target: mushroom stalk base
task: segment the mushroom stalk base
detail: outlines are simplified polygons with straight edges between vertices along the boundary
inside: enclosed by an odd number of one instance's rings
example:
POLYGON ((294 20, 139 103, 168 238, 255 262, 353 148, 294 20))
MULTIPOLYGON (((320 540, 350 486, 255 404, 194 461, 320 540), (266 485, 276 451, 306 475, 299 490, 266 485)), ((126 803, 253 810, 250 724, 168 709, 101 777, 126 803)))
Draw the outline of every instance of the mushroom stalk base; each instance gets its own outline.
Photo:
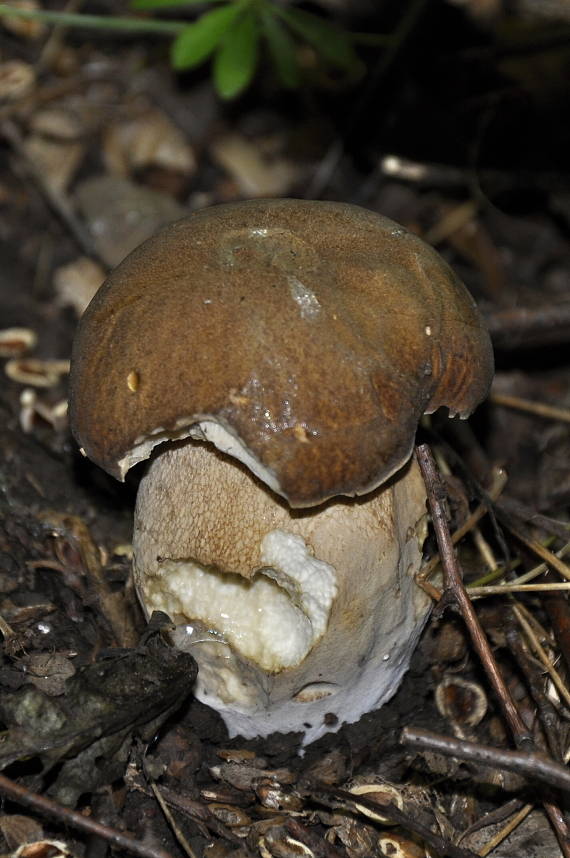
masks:
POLYGON ((191 651, 200 666, 195 696, 220 711, 231 735, 253 736, 292 731, 304 733, 304 744, 384 704, 396 690, 406 669, 429 610, 429 600, 414 583, 426 530, 425 489, 415 461, 406 466, 388 486, 357 499, 337 498, 311 510, 292 510, 239 463, 203 443, 189 440, 164 448, 152 460, 140 486, 135 517, 134 566, 138 592, 146 611, 165 610, 176 623, 175 645, 191 651))

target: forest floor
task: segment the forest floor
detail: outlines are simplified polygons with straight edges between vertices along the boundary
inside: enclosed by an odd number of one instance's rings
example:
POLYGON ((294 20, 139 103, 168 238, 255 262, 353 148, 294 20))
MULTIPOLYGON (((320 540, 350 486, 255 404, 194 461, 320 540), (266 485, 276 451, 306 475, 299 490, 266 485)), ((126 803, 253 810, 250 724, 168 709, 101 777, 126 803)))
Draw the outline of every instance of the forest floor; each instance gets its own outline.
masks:
MULTIPOLYGON (((30 21, 0 28, 0 574, 0 686, 1 768, 0 855, 144 856, 343 856, 551 858, 570 854, 563 837, 568 789, 532 755, 528 771, 509 770, 492 754, 469 761, 403 745, 401 729, 430 730, 451 741, 512 750, 516 744, 459 613, 451 608, 429 621, 399 692, 382 709, 321 738, 299 755, 299 735, 230 740, 220 715, 191 697, 190 662, 166 646, 159 630, 150 635, 135 595, 130 570, 133 513, 140 468, 121 485, 79 454, 67 421, 67 384, 72 342, 79 317, 108 272, 157 228, 203 206, 257 197, 304 197, 356 203, 395 219, 436 247, 470 289, 489 325, 496 352, 496 376, 489 399, 466 425, 436 413, 424 430, 444 471, 451 531, 457 530, 481 504, 485 513, 457 545, 468 586, 505 585, 545 563, 527 582, 553 586, 546 591, 472 592, 473 602, 502 676, 541 759, 566 765, 570 746, 570 568, 564 564, 570 517, 570 133, 562 120, 570 105, 570 24, 501 13, 478 19, 476 5, 363 4, 336 10, 339 23, 355 30, 396 34, 388 48, 362 47, 365 72, 358 83, 342 81, 306 47, 302 55, 307 85, 283 92, 265 58, 249 92, 227 103, 215 94, 207 67, 178 77, 169 67, 165 42, 72 29, 49 30, 30 21), (397 803, 400 812, 389 826, 352 804, 345 794, 355 782, 375 785, 371 798, 397 803)), ((83 11, 116 13, 119 3, 83 3, 83 11)), ((425 548, 425 564, 438 550, 431 530, 425 548)))

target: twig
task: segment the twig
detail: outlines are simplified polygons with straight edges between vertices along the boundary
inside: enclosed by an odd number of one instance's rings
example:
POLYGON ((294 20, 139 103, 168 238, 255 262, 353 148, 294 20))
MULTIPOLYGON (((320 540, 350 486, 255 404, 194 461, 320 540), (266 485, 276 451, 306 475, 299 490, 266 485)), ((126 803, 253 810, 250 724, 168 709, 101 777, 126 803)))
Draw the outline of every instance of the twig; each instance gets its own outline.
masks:
POLYGON ((560 188, 561 182, 566 186, 565 177, 552 171, 531 172, 485 169, 478 166, 476 175, 472 167, 456 167, 441 163, 416 161, 404 157, 395 152, 386 152, 380 156, 377 169, 388 178, 412 183, 422 186, 436 187, 441 190, 450 189, 473 189, 475 179, 484 186, 498 185, 502 187, 535 188, 552 190, 560 188))
POLYGON ((563 540, 567 540, 570 530, 570 523, 558 520, 540 513, 536 510, 527 506, 516 499, 503 494, 498 504, 503 509, 514 518, 529 524, 563 540))
POLYGON ((542 307, 534 308, 523 308, 519 307, 487 314, 485 318, 495 347, 509 350, 526 349, 530 347, 543 346, 549 344, 564 344, 570 342, 570 302, 558 304, 550 303, 542 307))
POLYGON ((555 569, 565 580, 570 580, 570 567, 565 563, 555 554, 535 539, 530 539, 513 523, 508 515, 498 507, 496 511, 502 523, 516 539, 524 545, 533 553, 539 557, 549 566, 555 569))
POLYGON ((483 858, 491 853, 500 843, 504 841, 521 822, 526 818, 533 808, 533 804, 525 804, 498 833, 481 848, 478 854, 483 858))
POLYGON ((459 843, 472 834, 485 828, 491 826, 496 825, 509 819, 523 807, 525 802, 520 799, 515 798, 492 811, 487 812, 470 825, 459 834, 457 841, 459 843))
MULTIPOLYGON (((463 583, 459 565, 453 548, 445 514, 443 502, 445 495, 431 451, 427 445, 423 444, 416 447, 416 454, 426 486, 429 506, 442 560, 445 587, 444 598, 453 599, 456 603, 470 634, 472 642, 498 698, 504 716, 511 731, 517 747, 531 749, 533 745, 532 739, 501 676, 489 645, 463 583)), ((552 800, 543 800, 543 806, 555 831, 561 849, 565 858, 570 858, 570 838, 567 824, 558 806, 552 800)))
POLYGON ((525 678, 532 697, 537 707, 541 723, 551 756, 560 763, 563 753, 560 740, 560 721, 554 705, 548 698, 544 691, 544 672, 541 664, 529 651, 528 645, 522 638, 519 626, 514 622, 514 615, 506 625, 506 640, 525 678))
MULTIPOLYGON (((487 504, 482 503, 471 513, 465 521, 451 536, 452 544, 459 542, 478 522, 487 512, 488 508, 487 504)), ((427 562, 422 567, 416 579, 418 585, 423 587, 436 570, 441 561, 440 555, 438 552, 427 562)), ((507 477, 504 470, 498 470, 495 475, 493 483, 489 492, 489 499, 495 502, 500 495, 507 481, 507 477)), ((441 593, 433 588, 437 595, 437 599, 441 598, 441 593)))
POLYGON ((28 807, 42 815, 53 817, 65 825, 98 837, 115 847, 126 851, 141 858, 174 858, 171 854, 162 849, 149 846, 137 840, 131 835, 111 828, 78 812, 61 805, 54 801, 31 791, 0 774, 0 791, 12 800, 23 806, 28 807))
MULTIPOLYGON (((182 791, 170 789, 162 784, 160 792, 164 802, 182 813, 196 824, 205 835, 208 831, 235 845, 240 845, 241 841, 233 831, 216 818, 206 804, 191 798, 182 791)), ((129 776, 129 787, 148 796, 152 793, 147 778, 143 783, 142 778, 129 776)))
POLYGON ((563 765, 541 754, 506 750, 434 733, 430 731, 405 727, 402 731, 400 740, 402 744, 417 750, 434 752, 446 756, 477 763, 486 766, 510 771, 566 791, 570 791, 570 771, 563 765))
POLYGON ((542 592, 565 591, 570 590, 570 582, 566 582, 535 584, 520 584, 516 582, 507 582, 497 585, 493 585, 473 587, 467 587, 468 596, 484 596, 508 593, 525 592, 542 592))
MULTIPOLYGON (((568 600, 561 594, 549 594, 542 598, 542 604, 550 621, 557 645, 561 652, 565 662, 567 671, 570 671, 570 606, 568 600)), ((557 580, 557 573, 551 570, 547 570, 543 576, 543 581, 548 582, 552 580, 557 580)), ((561 552, 556 552, 559 557, 561 552)), ((565 551, 565 545, 561 551, 565 551)))
POLYGON ((15 636, 15 633, 11 626, 7 623, 0 614, 0 632, 6 640, 15 636))
POLYGON ((570 409, 556 407, 547 404, 497 392, 491 392, 489 399, 493 404, 506 407, 549 419, 570 423, 570 409))
POLYGON ((358 805, 362 806, 377 813, 380 806, 384 814, 403 828, 408 830, 422 838, 441 858, 474 858, 473 852, 454 845, 431 831, 428 827, 419 821, 416 816, 407 813, 391 802, 383 802, 376 798, 372 800, 363 795, 356 796, 348 791, 337 788, 320 787, 315 790, 314 796, 318 801, 321 797, 339 800, 359 813, 358 805))
POLYGON ((516 602, 517 606, 529 624, 539 641, 543 643, 547 643, 550 647, 554 648, 557 643, 552 634, 550 634, 531 611, 521 602, 516 602))
POLYGON ((157 35, 175 36, 189 23, 182 21, 168 21, 148 20, 144 18, 95 15, 87 14, 78 14, 45 10, 26 9, 12 7, 6 4, 0 4, 0 16, 42 21, 47 24, 100 30, 139 33, 145 32, 157 35))
MULTIPOLYGON (((548 567, 546 563, 542 563, 514 579, 504 582, 504 584, 515 585, 521 585, 533 580, 548 571, 548 567)), ((468 592, 471 593, 477 587, 487 587, 491 582, 496 580, 505 574, 505 570, 501 569, 497 569, 493 573, 482 576, 468 586, 468 592)), ((563 559, 570 551, 570 542, 567 542, 560 550, 555 553, 559 559, 563 559)), ((520 563, 520 559, 515 559, 511 564, 511 571, 515 569, 520 563)), ((502 586, 501 584, 496 586, 502 586)))
MULTIPOLYGON (((541 586, 549 585, 542 603, 550 621, 558 645, 566 663, 567 667, 570 671, 570 606, 568 600, 559 591, 567 588, 560 584, 560 575, 548 567, 547 563, 543 563, 524 575, 508 582, 510 586, 525 583, 542 574, 541 586)), ((504 496, 498 504, 499 509, 504 511, 507 515, 534 525, 562 539, 566 539, 569 527, 568 522, 563 522, 544 516, 525 506, 518 501, 504 496)), ((561 561, 570 549, 570 543, 566 542, 554 555, 561 561)), ((481 580, 477 584, 483 585, 489 582, 481 580)), ((543 546, 548 549, 548 543, 543 546)))
POLYGON ((153 781, 149 781, 150 787, 169 825, 176 839, 186 854, 191 858, 196 858, 195 853, 177 824, 168 806, 164 800, 157 785, 153 781))
POLYGON ((445 492, 438 475, 433 457, 429 448, 425 443, 416 447, 416 454, 426 487, 431 514, 444 572, 444 596, 456 602, 470 634, 473 643, 497 696, 516 743, 520 747, 532 745, 532 739, 517 710, 510 693, 498 669, 489 644, 470 600, 465 590, 458 561, 456 557, 448 527, 443 503, 445 492))
POLYGON ((516 603, 513 607, 513 612, 525 634, 531 647, 548 672, 560 695, 564 698, 566 705, 570 707, 570 692, 549 659, 548 656, 519 607, 516 603))

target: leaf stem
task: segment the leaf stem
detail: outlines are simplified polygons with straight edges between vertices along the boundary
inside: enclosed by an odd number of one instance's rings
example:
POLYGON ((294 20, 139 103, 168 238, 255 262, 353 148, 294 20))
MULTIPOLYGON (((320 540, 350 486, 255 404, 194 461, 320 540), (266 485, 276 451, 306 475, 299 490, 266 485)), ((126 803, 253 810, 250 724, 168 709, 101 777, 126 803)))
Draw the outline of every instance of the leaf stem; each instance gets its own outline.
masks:
POLYGON ((164 21, 141 19, 133 17, 123 17, 103 16, 39 10, 19 9, 0 3, 0 16, 21 18, 41 21, 53 25, 61 25, 72 27, 140 33, 150 33, 167 36, 175 36, 188 26, 188 21, 164 21))

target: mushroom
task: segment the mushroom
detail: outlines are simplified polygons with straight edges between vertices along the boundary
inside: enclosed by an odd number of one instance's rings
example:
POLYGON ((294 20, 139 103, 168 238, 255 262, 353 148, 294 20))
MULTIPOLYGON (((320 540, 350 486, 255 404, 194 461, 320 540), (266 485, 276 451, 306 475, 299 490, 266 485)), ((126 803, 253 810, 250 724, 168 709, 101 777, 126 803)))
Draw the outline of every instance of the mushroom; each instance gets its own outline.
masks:
POLYGON ((493 370, 491 343, 474 301, 447 265, 425 242, 386 218, 348 203, 260 200, 210 207, 171 225, 141 245, 113 273, 94 298, 79 325, 72 362, 70 411, 73 431, 85 454, 120 480, 135 463, 151 458, 138 492, 134 528, 134 576, 142 606, 167 612, 176 623, 175 644, 190 648, 200 665, 196 696, 220 711, 231 735, 266 735, 275 731, 302 731, 305 743, 381 705, 394 693, 407 666, 430 607, 426 596, 414 583, 426 530, 425 490, 411 453, 419 417, 445 405, 451 413, 467 417, 488 392, 493 370))

